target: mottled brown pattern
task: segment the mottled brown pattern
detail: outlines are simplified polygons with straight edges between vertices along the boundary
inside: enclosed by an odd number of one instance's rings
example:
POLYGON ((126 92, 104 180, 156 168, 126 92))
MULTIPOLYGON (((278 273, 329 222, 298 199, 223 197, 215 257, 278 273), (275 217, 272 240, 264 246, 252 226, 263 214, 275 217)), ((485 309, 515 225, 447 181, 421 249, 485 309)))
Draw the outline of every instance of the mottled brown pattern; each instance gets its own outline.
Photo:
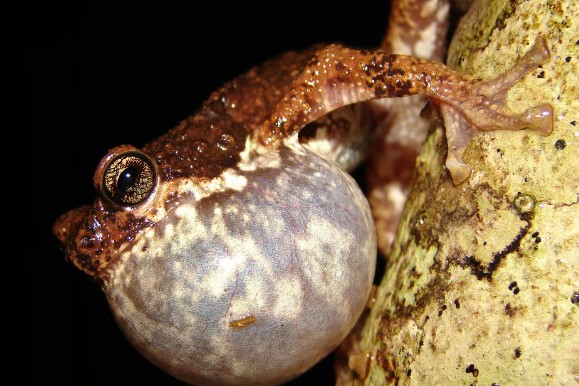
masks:
POLYGON ((65 248, 67 258, 77 267, 92 277, 100 280, 104 279, 100 275, 106 267, 117 255, 119 248, 127 241, 133 240, 143 229, 153 225, 150 221, 137 217, 130 212, 116 211, 103 205, 101 200, 97 199, 92 207, 84 206, 66 213, 59 218, 53 226, 53 231, 65 248))
POLYGON ((318 45, 306 50, 298 52, 294 51, 288 52, 251 69, 246 73, 236 78, 210 95, 208 102, 221 102, 226 113, 232 120, 243 123, 248 130, 255 130, 268 116, 271 111, 286 92, 295 77, 302 72, 307 63, 313 56, 317 49, 323 48, 318 45))

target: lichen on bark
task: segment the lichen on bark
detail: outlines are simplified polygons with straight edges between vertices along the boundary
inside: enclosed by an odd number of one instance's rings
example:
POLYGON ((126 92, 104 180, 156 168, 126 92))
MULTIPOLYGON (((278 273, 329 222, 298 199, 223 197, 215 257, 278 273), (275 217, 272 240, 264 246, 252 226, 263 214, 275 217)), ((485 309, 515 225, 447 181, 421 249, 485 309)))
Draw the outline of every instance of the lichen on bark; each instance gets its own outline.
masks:
POLYGON ((356 346, 360 358, 369 358, 367 374, 359 375, 352 371, 349 383, 371 385, 478 384, 482 385, 539 384, 561 385, 579 383, 579 157, 579 92, 578 88, 579 60, 579 6, 572 0, 503 1, 475 1, 459 25, 450 46, 448 64, 458 71, 485 79, 494 77, 510 68, 530 47, 539 33, 547 38, 552 57, 549 62, 526 76, 509 93, 507 102, 515 112, 540 103, 550 103, 554 109, 554 131, 545 138, 528 131, 494 131, 478 134, 469 145, 464 158, 474 169, 468 181, 455 187, 444 166, 446 147, 442 127, 433 128, 417 160, 415 179, 373 307, 366 319, 356 346))

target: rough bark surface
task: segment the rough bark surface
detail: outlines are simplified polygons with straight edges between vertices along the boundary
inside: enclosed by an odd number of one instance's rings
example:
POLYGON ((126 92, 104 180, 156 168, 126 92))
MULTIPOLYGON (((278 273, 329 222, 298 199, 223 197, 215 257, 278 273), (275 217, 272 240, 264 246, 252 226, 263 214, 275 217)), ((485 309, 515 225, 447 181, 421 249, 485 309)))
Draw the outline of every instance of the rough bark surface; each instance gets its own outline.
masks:
POLYGON ((456 70, 486 79, 504 72, 529 48, 539 33, 546 36, 552 55, 550 62, 528 75, 509 92, 508 103, 514 110, 521 111, 533 105, 548 103, 553 105, 555 129, 550 136, 542 137, 531 131, 495 131, 478 134, 468 147, 465 160, 475 168, 468 181, 459 186, 454 186, 444 166, 446 147, 444 133, 440 126, 432 130, 416 163, 415 180, 374 305, 367 318, 355 347, 356 355, 350 356, 351 375, 349 381, 341 378, 338 383, 357 385, 451 385, 576 384, 579 380, 579 206, 579 67, 579 6, 575 0, 494 1, 476 1, 459 25, 450 47, 448 64, 456 70))

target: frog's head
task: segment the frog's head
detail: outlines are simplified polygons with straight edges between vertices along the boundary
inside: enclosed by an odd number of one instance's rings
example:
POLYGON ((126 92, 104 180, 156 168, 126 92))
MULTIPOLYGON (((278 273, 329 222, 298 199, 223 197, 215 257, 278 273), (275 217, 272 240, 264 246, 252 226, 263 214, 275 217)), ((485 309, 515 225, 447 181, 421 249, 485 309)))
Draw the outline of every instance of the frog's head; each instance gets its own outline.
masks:
POLYGON ((94 177, 95 186, 100 194, 92 206, 83 206, 65 213, 54 224, 53 231, 65 248, 68 259, 81 270, 98 280, 103 280, 108 266, 114 260, 122 246, 139 236, 145 228, 153 226, 158 218, 152 213, 159 213, 164 207, 159 204, 163 184, 160 177, 157 163, 147 154, 131 146, 123 145, 113 149, 100 161, 94 177))
POLYGON ((216 186, 223 182, 219 177, 226 169, 233 167, 239 162, 247 133, 240 124, 227 120, 227 116, 206 106, 199 114, 184 121, 165 135, 147 145, 141 150, 129 145, 121 145, 109 151, 98 164, 93 180, 98 195, 92 206, 83 206, 62 215, 54 224, 53 231, 65 248, 67 257, 74 265, 99 281, 105 280, 110 263, 116 260, 119 252, 137 240, 143 232, 159 223, 166 215, 188 197, 195 200, 210 194, 212 189, 222 189, 226 186, 216 186))
POLYGON ((278 146, 267 148, 254 143, 247 129, 206 107, 201 112, 142 149, 126 145, 116 147, 103 157, 96 170, 94 182, 98 195, 92 206, 85 206, 64 214, 54 225, 54 232, 65 247, 68 259, 101 284, 117 323, 134 346, 153 363, 179 379, 196 384, 278 384, 299 375, 334 349, 352 328, 362 311, 370 291, 375 267, 376 243, 373 223, 365 197, 351 177, 336 164, 304 148, 296 135, 278 146))

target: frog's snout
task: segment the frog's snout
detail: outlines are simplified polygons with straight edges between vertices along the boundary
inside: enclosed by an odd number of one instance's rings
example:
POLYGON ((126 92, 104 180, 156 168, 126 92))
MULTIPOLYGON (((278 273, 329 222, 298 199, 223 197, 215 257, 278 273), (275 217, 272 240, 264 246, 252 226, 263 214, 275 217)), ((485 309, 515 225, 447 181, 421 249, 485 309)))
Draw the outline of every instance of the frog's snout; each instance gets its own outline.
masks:
POLYGON ((86 205, 75 209, 67 211, 56 219, 52 227, 52 231, 62 245, 66 246, 72 234, 74 234, 78 228, 81 222, 86 215, 90 207, 86 205))

